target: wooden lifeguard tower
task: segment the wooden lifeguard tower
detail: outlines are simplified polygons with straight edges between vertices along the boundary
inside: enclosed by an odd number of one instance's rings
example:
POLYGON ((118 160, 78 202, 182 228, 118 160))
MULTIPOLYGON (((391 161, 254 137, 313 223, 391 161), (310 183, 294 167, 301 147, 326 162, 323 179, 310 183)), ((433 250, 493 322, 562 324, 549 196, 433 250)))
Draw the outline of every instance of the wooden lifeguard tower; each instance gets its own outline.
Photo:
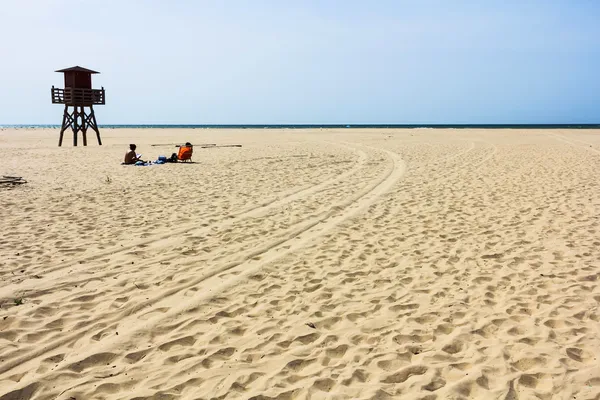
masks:
POLYGON ((71 127, 73 134, 73 145, 77 147, 77 136, 79 131, 82 131, 83 145, 87 147, 87 130, 91 129, 96 132, 98 144, 101 145, 101 139, 94 112, 93 105, 105 105, 105 89, 92 89, 92 84, 91 75, 99 72, 87 69, 79 66, 69 68, 63 69, 54 72, 64 73, 64 89, 56 88, 52 86, 51 92, 53 104, 63 104, 65 105, 59 140, 59 146, 62 146, 64 131, 71 127), (71 112, 68 107, 73 107, 71 112), (86 107, 90 109, 86 113, 86 107))

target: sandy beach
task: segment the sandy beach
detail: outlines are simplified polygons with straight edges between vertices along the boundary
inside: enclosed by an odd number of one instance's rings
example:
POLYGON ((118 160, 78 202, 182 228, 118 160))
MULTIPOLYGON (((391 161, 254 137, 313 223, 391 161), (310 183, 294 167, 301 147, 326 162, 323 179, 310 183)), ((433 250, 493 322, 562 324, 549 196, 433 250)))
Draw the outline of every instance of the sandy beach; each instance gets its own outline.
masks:
POLYGON ((600 399, 600 391, 600 185, 600 130, 364 129, 262 130, 103 129, 101 147, 91 138, 87 147, 72 147, 70 133, 59 149, 57 129, 5 129, 0 130, 0 175, 22 176, 29 183, 0 191, 0 399, 478 399, 600 399), (194 148, 194 162, 136 167, 120 165, 129 143, 136 143, 145 160, 175 152, 174 143, 242 144, 242 148, 194 148))

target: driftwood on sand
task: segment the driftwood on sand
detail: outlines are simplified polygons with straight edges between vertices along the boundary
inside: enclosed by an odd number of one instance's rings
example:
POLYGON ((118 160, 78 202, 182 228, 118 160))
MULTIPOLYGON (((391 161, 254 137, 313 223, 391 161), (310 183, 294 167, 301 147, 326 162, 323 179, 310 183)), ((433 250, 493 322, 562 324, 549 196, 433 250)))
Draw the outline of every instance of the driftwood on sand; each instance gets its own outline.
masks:
POLYGON ((0 185, 1 187, 18 185, 27 183, 28 182, 21 177, 6 176, 2 176, 1 178, 0 176, 0 185))
POLYGON ((205 146, 200 146, 198 147, 205 148, 210 148, 214 147, 218 148, 229 147, 242 147, 242 145, 238 144, 231 144, 229 145, 223 145, 205 146))
MULTIPOLYGON (((150 145, 155 147, 158 146, 173 146, 178 147, 182 145, 178 143, 169 143, 167 144, 152 144, 150 145)), ((213 147, 217 145, 215 144, 196 144, 198 145, 194 145, 194 147, 213 147)))
MULTIPOLYGON (((232 147, 236 147, 240 148, 243 146, 240 144, 230 144, 226 145, 208 144, 199 144, 197 145, 193 145, 193 147, 198 148, 215 148, 232 147)), ((182 146, 181 144, 177 144, 174 143, 170 144, 151 144, 151 146, 173 146, 178 147, 182 146)))

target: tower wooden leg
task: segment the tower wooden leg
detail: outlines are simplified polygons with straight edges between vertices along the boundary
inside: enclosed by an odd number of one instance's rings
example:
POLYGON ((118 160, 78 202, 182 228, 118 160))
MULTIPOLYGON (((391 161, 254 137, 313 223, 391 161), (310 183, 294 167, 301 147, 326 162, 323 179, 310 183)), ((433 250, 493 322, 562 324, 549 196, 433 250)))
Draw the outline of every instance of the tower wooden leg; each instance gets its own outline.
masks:
POLYGON ((83 141, 83 145, 86 146, 87 146, 87 129, 86 116, 84 107, 81 107, 81 109, 80 113, 82 122, 81 126, 83 141))
POLYGON ((92 106, 90 106, 90 114, 87 120, 89 123, 89 127, 95 131, 99 145, 102 145, 100 133, 98 128, 94 110, 92 106))
POLYGON ((77 107, 76 106, 74 107, 73 116, 72 128, 73 134, 73 145, 77 147, 77 134, 79 130, 79 125, 78 123, 79 115, 77 107))
POLYGON ((67 124, 67 120, 69 116, 68 111, 68 106, 65 106, 61 128, 59 138, 59 142, 58 146, 61 148, 64 135, 64 131, 66 130, 68 126, 67 124))

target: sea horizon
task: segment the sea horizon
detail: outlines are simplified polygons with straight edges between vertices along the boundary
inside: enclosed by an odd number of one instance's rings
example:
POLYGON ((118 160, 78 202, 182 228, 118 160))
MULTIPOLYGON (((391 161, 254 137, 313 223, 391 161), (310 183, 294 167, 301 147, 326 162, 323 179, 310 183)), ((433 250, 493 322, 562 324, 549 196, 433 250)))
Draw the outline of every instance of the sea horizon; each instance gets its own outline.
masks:
MULTIPOLYGON (((600 129, 600 123, 585 123, 545 124, 540 124, 99 124, 99 128, 108 129, 220 129, 335 129, 440 129, 556 129, 600 129)), ((50 128, 60 128, 62 125, 54 124, 0 124, 0 128, 23 128, 27 129, 50 128)))

